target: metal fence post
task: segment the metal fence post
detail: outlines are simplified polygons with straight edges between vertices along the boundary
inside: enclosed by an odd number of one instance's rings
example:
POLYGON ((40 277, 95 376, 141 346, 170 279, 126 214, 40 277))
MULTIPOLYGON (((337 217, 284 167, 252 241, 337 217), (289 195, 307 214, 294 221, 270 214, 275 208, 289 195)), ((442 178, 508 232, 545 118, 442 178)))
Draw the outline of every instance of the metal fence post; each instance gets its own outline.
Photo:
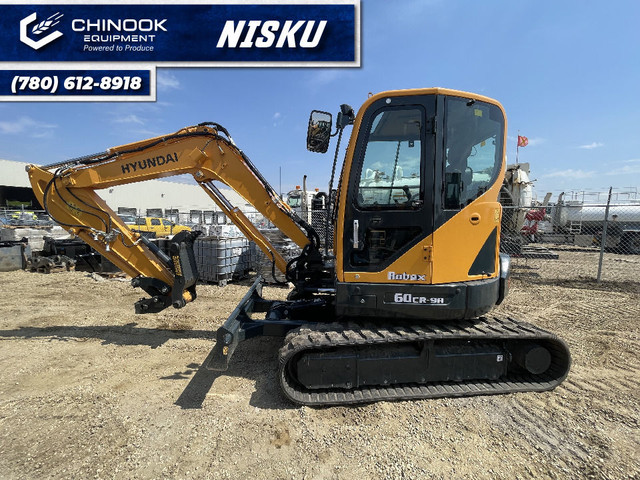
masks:
POLYGON ((601 282, 601 275, 602 267, 604 252, 606 244, 607 231, 609 211, 612 193, 612 187, 610 187, 608 195, 607 206, 606 204, 602 234, 601 239, 600 251, 598 268, 597 277, 597 283, 601 282))

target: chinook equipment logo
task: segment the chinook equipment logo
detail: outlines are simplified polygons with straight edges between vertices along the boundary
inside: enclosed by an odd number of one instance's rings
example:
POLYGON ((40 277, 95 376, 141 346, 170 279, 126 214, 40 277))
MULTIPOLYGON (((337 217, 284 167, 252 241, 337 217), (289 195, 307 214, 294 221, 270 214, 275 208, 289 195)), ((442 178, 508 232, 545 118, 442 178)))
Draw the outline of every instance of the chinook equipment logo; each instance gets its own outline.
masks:
MULTIPOLYGON (((24 18, 20 22, 20 40, 27 45, 36 50, 39 49, 63 36, 61 32, 56 30, 37 40, 34 40, 29 37, 28 28, 30 24, 37 21, 37 13, 34 13, 24 18)), ((44 20, 37 23, 32 28, 31 33, 38 36, 47 32, 53 27, 58 24, 63 15, 57 12, 44 20)))
POLYGON ((149 168, 155 168, 171 162, 178 162, 178 155, 175 151, 173 154, 170 153, 165 156, 160 155, 135 162, 126 164, 121 166, 122 172, 124 174, 126 174, 149 168))

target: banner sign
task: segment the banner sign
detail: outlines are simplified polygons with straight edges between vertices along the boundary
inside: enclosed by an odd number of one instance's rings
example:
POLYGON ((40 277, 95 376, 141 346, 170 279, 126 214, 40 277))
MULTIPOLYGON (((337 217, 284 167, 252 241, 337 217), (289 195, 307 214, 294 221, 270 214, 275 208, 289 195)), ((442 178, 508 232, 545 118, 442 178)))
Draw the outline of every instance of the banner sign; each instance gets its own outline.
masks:
POLYGON ((147 99, 152 95, 151 80, 155 78, 154 71, 148 70, 42 70, 22 70, 0 71, 0 99, 14 100, 11 96, 19 97, 23 100, 32 101, 42 99, 37 97, 48 97, 52 100, 62 100, 69 96, 74 97, 82 96, 92 100, 113 100, 115 96, 119 100, 130 101, 140 99, 147 99))
POLYGON ((2 3, 0 19, 0 62, 141 62, 164 66, 229 66, 253 64, 257 66, 359 66, 359 33, 358 4, 354 2, 283 4, 279 3, 231 4, 133 3, 91 4, 61 3, 22 5, 2 3))

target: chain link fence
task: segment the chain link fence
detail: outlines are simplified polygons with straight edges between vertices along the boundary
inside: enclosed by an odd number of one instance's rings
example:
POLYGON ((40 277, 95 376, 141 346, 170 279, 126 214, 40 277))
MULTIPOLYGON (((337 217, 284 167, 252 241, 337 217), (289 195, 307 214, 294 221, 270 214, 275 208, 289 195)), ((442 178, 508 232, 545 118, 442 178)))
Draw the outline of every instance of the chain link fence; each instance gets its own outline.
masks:
POLYGON ((563 204, 533 208, 503 207, 501 250, 511 256, 515 267, 514 274, 527 274, 536 269, 543 269, 557 279, 571 279, 621 281, 634 281, 640 265, 640 203, 594 204, 585 204, 577 202, 568 202, 563 204))
MULTIPOLYGON (((546 276, 560 280, 607 281, 626 281, 637 282, 637 274, 640 270, 640 201, 592 204, 568 201, 562 204, 531 208, 503 207, 501 246, 501 251, 512 256, 513 276, 530 276, 543 269, 546 276)), ((221 212, 207 211, 171 211, 163 212, 162 216, 180 224, 203 230, 206 235, 231 235, 225 229, 234 228, 221 212)), ((50 228, 55 224, 42 210, 7 208, 0 210, 0 226, 7 230, 21 227, 38 228, 50 228)), ((310 211, 311 224, 320 237, 323 248, 328 232, 329 250, 333 248, 333 222, 329 219, 327 230, 327 209, 320 208, 310 211)), ((247 216, 260 229, 274 228, 257 212, 246 212, 247 216)), ((265 259, 262 270, 270 275, 272 264, 265 259)))
POLYGON ((54 224, 53 220, 48 216, 44 210, 39 210, 27 208, 6 208, 0 208, 0 227, 5 226, 53 226, 54 224))

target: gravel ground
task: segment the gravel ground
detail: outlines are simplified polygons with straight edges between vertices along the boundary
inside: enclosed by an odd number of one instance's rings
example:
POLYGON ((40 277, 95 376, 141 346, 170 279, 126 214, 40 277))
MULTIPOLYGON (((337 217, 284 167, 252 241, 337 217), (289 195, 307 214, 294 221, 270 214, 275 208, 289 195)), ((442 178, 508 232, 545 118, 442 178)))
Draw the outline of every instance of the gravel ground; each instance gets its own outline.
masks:
MULTIPOLYGON (((384 402, 356 407, 312 408, 291 406, 280 393, 276 380, 278 339, 255 339, 239 345, 229 371, 220 376, 201 367, 213 348, 215 329, 223 322, 246 291, 247 285, 199 286, 199 299, 181 310, 170 309, 155 315, 134 316, 133 304, 141 295, 124 281, 97 279, 80 272, 45 275, 22 272, 0 273, 4 294, 0 309, 0 478, 266 478, 270 479, 435 478, 640 478, 640 325, 640 284, 637 276, 640 257, 606 254, 604 282, 595 284, 591 253, 561 251, 559 261, 516 260, 511 294, 497 312, 534 323, 563 337, 571 348, 574 364, 567 380, 553 392, 390 403, 384 402)), ((265 287, 267 298, 282 298, 287 291, 265 287)))

